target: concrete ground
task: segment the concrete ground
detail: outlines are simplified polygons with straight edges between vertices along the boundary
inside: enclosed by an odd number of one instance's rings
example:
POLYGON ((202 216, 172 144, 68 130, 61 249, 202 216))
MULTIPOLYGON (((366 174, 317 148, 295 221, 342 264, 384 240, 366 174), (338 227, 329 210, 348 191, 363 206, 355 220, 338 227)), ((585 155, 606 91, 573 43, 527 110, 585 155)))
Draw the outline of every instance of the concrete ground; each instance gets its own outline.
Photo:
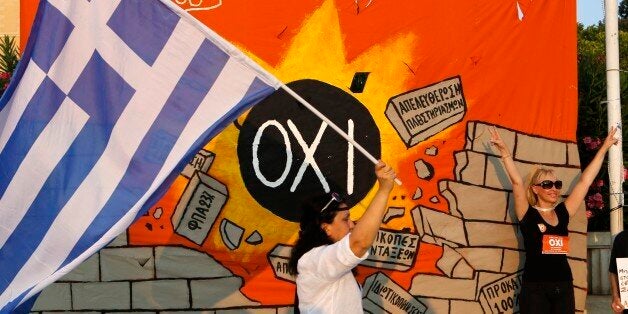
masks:
POLYGON ((586 304, 586 309, 585 314, 603 314, 612 313, 610 308, 611 296, 609 295, 587 295, 586 304))

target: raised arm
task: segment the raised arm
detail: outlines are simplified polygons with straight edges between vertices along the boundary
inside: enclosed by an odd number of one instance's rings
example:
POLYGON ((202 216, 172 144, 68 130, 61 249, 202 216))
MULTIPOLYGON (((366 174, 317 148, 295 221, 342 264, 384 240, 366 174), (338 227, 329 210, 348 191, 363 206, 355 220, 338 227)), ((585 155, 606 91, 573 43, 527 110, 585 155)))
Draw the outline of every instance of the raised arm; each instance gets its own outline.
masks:
POLYGON ((520 174, 515 165, 509 150, 500 135, 494 127, 490 127, 489 131, 491 134, 490 142, 499 150, 504 167, 507 173, 512 186, 514 198, 515 213, 518 219, 521 220, 527 211, 528 207, 528 203, 525 190, 524 183, 520 174))
POLYGON ((570 194, 564 202, 570 216, 573 216, 577 211, 581 203, 583 202, 589 188, 602 166, 606 153, 612 145, 614 145, 619 141, 614 136, 617 130, 615 127, 612 127, 603 143, 592 160, 583 171, 570 194))
POLYGON ((379 184, 378 190, 366 210, 353 229, 350 235, 349 241, 352 252, 357 256, 363 256, 371 246, 377 234, 387 207, 388 198, 394 184, 394 179, 396 175, 393 169, 381 161, 375 167, 375 171, 379 184))

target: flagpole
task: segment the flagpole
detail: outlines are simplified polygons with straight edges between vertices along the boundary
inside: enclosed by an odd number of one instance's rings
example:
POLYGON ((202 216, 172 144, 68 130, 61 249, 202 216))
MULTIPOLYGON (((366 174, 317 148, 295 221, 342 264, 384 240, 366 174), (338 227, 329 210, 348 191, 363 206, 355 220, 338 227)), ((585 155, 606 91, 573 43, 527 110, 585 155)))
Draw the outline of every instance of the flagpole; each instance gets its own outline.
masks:
MULTIPOLYGON (((362 153, 366 157, 376 165, 378 160, 340 128, 321 113, 304 99, 291 89, 285 84, 268 71, 239 51, 240 50, 224 39, 219 35, 173 2, 169 0, 161 0, 161 3, 167 6, 180 15, 185 17, 200 30, 208 36, 214 39, 212 42, 233 56, 237 55, 240 62, 258 71, 258 73, 274 86, 282 89, 292 96, 313 113, 330 126, 340 135, 362 153)), ((395 178, 395 184, 402 185, 401 179, 395 178)))
MULTIPOLYGON (((364 148, 352 138, 343 130, 330 120, 298 94, 291 89, 286 85, 282 83, 279 88, 281 88, 293 97, 331 127, 333 129, 346 140, 350 143, 356 148, 366 157, 376 165, 379 161, 373 156, 364 148)), ((398 185, 402 185, 402 181, 396 177, 394 180, 398 185)))
MULTIPOLYGON (((606 46, 606 67, 607 89, 607 108, 608 130, 612 127, 617 127, 620 139, 622 132, 620 90, 618 28, 618 9, 617 0, 605 0, 605 24, 606 46)), ((623 230, 623 207, 624 197, 622 188, 623 178, 623 159, 622 146, 620 141, 620 145, 614 145, 609 149, 608 156, 608 171, 610 191, 609 201, 609 205, 611 209, 610 218, 610 232, 613 237, 618 233, 623 230)))

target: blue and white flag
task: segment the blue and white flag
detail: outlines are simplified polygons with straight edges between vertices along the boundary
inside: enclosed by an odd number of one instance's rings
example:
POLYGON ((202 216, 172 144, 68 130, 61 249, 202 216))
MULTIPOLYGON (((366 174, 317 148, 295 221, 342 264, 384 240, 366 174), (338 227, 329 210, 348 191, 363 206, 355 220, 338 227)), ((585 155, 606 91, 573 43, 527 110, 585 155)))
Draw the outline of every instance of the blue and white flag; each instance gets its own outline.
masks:
POLYGON ((126 229, 140 212, 158 200, 181 169, 204 144, 246 109, 279 88, 282 84, 224 40, 168 0, 155 1, 133 0, 41 0, 27 47, 10 85, 0 101, 0 311, 8 312, 67 273, 126 229))

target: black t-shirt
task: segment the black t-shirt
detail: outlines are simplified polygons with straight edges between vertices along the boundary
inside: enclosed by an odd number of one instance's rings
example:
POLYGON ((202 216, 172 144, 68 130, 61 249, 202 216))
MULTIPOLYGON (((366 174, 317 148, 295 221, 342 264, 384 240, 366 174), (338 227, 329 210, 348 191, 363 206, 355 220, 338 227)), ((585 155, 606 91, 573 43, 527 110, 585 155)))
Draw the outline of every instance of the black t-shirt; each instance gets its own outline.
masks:
POLYGON ((548 282, 573 281, 570 267, 568 263, 566 254, 542 254, 543 240, 543 235, 551 235, 568 236, 568 232, 569 214, 563 202, 561 202, 554 209, 558 218, 558 224, 555 226, 550 225, 543 219, 538 210, 530 206, 520 223, 520 227, 524 240, 524 244, 526 251, 526 259, 524 267, 523 280, 527 282, 548 282))
POLYGON ((623 258, 628 257, 628 241, 627 236, 625 230, 617 234, 613 242, 609 266, 609 272, 617 274, 617 269, 616 258, 623 258))

